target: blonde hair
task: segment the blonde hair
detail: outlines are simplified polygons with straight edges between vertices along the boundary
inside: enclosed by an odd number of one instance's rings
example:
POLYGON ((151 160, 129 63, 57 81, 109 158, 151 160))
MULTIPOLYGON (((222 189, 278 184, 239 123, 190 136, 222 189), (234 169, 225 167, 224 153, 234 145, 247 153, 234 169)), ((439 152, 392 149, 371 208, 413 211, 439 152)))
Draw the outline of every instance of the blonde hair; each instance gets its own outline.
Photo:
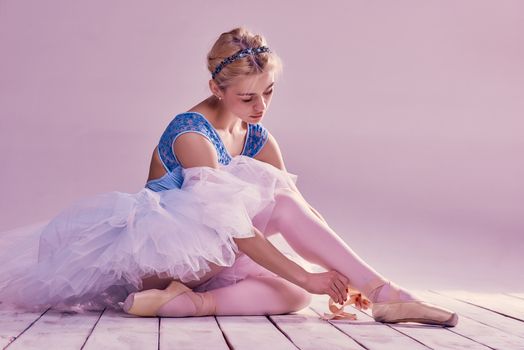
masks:
MULTIPOLYGON (((220 89, 226 89, 229 85, 231 80, 239 76, 263 73, 271 71, 275 71, 275 80, 282 72, 283 64, 279 57, 271 47, 271 52, 264 52, 253 55, 248 55, 235 61, 225 65, 220 72, 216 75, 214 79, 220 89)), ((262 35, 253 33, 245 27, 238 27, 228 32, 222 33, 213 45, 207 56, 207 68, 211 74, 223 60, 239 51, 250 47, 255 48, 261 46, 268 46, 266 40, 262 35)))

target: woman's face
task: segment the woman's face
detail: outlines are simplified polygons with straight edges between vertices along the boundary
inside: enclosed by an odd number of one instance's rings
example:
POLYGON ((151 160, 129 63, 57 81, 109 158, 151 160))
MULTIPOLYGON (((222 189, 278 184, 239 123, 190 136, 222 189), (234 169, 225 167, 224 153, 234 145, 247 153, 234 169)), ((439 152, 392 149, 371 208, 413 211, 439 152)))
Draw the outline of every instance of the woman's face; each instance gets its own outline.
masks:
POLYGON ((236 78, 231 83, 222 93, 222 102, 225 108, 244 121, 248 123, 257 123, 262 120, 263 116, 267 110, 271 101, 274 87, 274 72, 269 72, 236 78))

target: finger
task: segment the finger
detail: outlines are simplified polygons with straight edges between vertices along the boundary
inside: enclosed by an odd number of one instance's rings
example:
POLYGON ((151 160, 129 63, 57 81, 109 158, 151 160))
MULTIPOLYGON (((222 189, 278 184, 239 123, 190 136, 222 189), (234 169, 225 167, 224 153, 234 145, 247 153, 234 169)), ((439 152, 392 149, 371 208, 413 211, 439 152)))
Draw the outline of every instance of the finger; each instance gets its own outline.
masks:
POLYGON ((342 281, 346 287, 347 286, 351 283, 350 282, 349 278, 345 277, 347 276, 342 275, 343 277, 342 281))
POLYGON ((340 280, 336 280, 335 283, 335 285, 339 292, 341 296, 341 298, 345 301, 347 297, 346 285, 341 281, 340 280))
POLYGON ((344 275, 340 273, 339 274, 339 278, 344 285, 347 286, 348 286, 350 281, 349 282, 349 278, 348 278, 344 275))
POLYGON ((341 304, 347 299, 347 291, 346 289, 347 285, 342 281, 347 278, 336 270, 331 270, 331 277, 332 287, 336 291, 340 305, 341 304))
POLYGON ((337 302, 336 294, 331 290, 327 290, 325 294, 327 294, 330 298, 331 299, 335 302, 337 302))
POLYGON ((329 288, 327 288, 327 291, 326 289, 325 294, 329 295, 330 298, 333 299, 334 302, 338 302, 337 295, 333 289, 329 288))
POLYGON ((344 288, 345 294, 346 292, 346 297, 349 297, 349 283, 347 283, 344 281, 342 281, 344 288))
POLYGON ((333 300, 339 304, 342 304, 342 300, 339 293, 338 288, 332 285, 330 290, 330 294, 334 295, 332 296, 333 300))

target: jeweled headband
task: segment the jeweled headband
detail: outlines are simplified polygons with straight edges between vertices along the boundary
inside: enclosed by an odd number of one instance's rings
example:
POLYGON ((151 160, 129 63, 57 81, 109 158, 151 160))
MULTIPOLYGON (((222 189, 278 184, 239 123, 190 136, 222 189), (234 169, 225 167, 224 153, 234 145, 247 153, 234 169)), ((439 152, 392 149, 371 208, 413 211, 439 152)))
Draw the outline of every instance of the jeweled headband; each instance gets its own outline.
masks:
POLYGON ((271 52, 271 51, 268 47, 264 46, 259 46, 261 47, 253 48, 249 48, 243 49, 239 51, 233 55, 228 57, 221 62, 216 68, 212 74, 212 78, 214 79, 217 74, 222 70, 224 66, 235 61, 235 60, 239 59, 248 55, 255 55, 264 52, 271 52))

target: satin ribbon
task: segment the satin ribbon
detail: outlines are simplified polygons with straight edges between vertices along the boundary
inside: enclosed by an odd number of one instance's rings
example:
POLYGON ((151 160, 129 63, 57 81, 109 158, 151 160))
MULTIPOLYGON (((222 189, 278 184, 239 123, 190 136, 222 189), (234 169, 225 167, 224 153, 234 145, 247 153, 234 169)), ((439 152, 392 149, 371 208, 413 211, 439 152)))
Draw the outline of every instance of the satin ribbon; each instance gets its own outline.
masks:
POLYGON ((338 307, 334 301, 330 296, 328 303, 328 307, 331 313, 323 313, 325 314, 319 317, 324 320, 340 320, 345 319, 352 320, 356 320, 357 318, 356 314, 350 313, 344 311, 344 307, 353 303, 355 307, 360 310, 365 310, 372 306, 372 304, 370 300, 363 296, 361 292, 355 289, 352 290, 348 285, 348 298, 346 302, 339 307, 338 307))

